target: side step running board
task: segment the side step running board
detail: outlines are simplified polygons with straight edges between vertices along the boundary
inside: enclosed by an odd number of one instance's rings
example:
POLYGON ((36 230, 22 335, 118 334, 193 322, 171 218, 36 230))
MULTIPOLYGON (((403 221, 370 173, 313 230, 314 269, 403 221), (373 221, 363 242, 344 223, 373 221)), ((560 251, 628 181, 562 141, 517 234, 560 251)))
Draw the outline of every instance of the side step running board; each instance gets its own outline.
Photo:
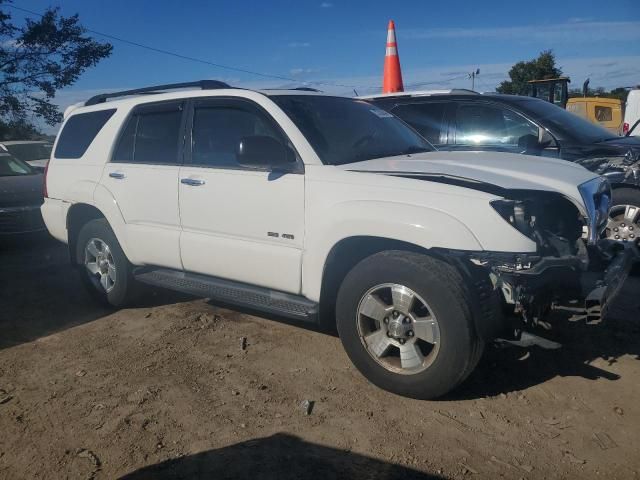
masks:
POLYGON ((143 267, 134 270, 134 277, 140 282, 201 297, 208 298, 214 301, 230 304, 296 320, 317 322, 318 304, 300 296, 246 284, 204 275, 168 269, 143 267))

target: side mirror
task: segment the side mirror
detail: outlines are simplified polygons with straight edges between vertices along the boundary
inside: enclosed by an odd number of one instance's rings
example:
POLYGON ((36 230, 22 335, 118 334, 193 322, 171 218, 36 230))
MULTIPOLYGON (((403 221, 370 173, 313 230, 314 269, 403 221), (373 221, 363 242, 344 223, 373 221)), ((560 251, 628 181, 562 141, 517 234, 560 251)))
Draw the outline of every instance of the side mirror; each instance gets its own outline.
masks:
POLYGON ((295 164, 295 155, 290 148, 272 137, 255 135, 251 136, 242 137, 239 143, 237 153, 237 162, 243 166, 253 168, 281 168, 295 164))

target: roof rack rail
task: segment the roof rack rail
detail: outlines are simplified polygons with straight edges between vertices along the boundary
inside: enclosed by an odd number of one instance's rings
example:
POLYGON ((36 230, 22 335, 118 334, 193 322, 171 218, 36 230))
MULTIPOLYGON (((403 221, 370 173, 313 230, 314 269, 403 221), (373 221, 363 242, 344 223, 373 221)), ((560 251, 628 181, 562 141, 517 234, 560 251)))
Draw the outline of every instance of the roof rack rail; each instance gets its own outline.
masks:
POLYGON ((308 87, 297 87, 295 88, 290 89, 293 90, 302 91, 315 92, 322 92, 319 90, 314 88, 308 87))
POLYGON ((452 89, 423 90, 405 91, 382 94, 365 95, 357 97, 363 99, 372 99, 395 98, 415 97, 422 96, 452 95, 480 95, 479 92, 472 90, 460 88, 456 88, 452 89))
POLYGON ((189 82, 169 84, 153 86, 136 89, 101 94, 91 97, 85 102, 85 106, 95 105, 100 103, 104 103, 107 99, 126 96, 151 93, 160 93, 161 91, 168 90, 195 87, 205 90, 232 88, 231 86, 224 82, 216 80, 201 80, 199 81, 189 82))
POLYGON ((455 88, 451 90, 451 94, 472 94, 479 95, 479 92, 475 91, 475 90, 460 88, 455 88))

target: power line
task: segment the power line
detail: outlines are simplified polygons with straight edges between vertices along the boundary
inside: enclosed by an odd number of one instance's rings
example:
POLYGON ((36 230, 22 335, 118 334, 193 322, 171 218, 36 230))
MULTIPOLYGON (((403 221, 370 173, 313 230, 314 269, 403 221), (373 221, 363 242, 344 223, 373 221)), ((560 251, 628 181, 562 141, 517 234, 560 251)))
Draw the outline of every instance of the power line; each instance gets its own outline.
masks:
MULTIPOLYGON (((320 85, 334 86, 348 88, 360 88, 353 85, 348 85, 323 81, 315 81, 301 80, 283 76, 259 72, 242 68, 217 63, 206 60, 177 53, 143 44, 102 32, 86 28, 86 31, 109 39, 158 53, 168 55, 185 60, 199 63, 235 72, 248 74, 261 77, 286 81, 297 83, 304 83, 320 85)), ((43 17, 43 15, 33 11, 12 5, 6 4, 7 7, 29 14, 43 17)))
MULTIPOLYGON (((260 72, 222 64, 154 47, 88 28, 83 28, 88 32, 116 41, 126 44, 158 53, 168 55, 177 58, 231 71, 267 78, 291 82, 340 87, 344 88, 361 90, 371 90, 381 88, 378 86, 358 86, 324 81, 302 80, 284 76, 260 72)), ((448 83, 452 81, 467 77, 467 74, 442 80, 416 83, 405 85, 408 89, 420 86, 444 84, 448 83)), ((44 16, 37 12, 10 4, 5 4, 5 6, 21 12, 40 17, 44 16)))
POLYGON ((409 84, 405 85, 405 86, 410 88, 420 86, 433 85, 437 85, 446 84, 455 80, 461 79, 464 78, 468 78, 468 77, 467 73, 463 75, 457 76, 437 81, 422 82, 409 84))

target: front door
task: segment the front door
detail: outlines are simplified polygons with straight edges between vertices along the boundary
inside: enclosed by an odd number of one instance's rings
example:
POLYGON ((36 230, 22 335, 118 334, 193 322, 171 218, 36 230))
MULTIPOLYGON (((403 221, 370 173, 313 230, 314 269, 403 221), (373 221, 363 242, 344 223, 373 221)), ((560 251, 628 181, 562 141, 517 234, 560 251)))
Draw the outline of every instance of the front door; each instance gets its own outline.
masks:
POLYGON ((483 151, 500 151, 516 153, 540 154, 540 128, 536 125, 515 111, 500 106, 482 102, 461 102, 457 106, 453 123, 454 133, 450 137, 450 150, 483 151))
POLYGON ((291 293, 299 293, 301 282, 301 261, 304 236, 304 175, 300 173, 279 173, 264 169, 253 169, 240 166, 235 158, 242 137, 258 135, 273 137, 287 145, 288 139, 267 112, 253 102, 238 98, 195 100, 190 110, 187 137, 187 162, 180 170, 179 198, 182 230, 180 244, 182 260, 185 270, 253 284, 291 293))

